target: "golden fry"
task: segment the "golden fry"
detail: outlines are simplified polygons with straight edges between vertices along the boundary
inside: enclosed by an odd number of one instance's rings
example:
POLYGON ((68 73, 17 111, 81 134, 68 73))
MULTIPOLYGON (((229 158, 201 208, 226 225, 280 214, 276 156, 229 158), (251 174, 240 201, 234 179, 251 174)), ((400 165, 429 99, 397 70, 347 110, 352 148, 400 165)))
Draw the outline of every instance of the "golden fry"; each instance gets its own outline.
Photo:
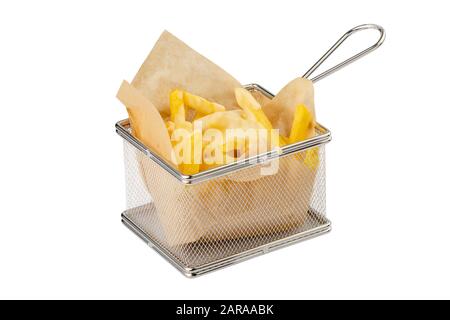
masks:
POLYGON ((306 151, 304 162, 309 168, 314 170, 318 167, 319 163, 319 151, 317 147, 315 148, 313 148, 306 151))
POLYGON ((219 111, 225 111, 225 107, 217 103, 211 102, 199 96, 194 95, 188 92, 183 92, 183 95, 184 103, 186 106, 195 110, 199 113, 205 115, 213 113, 219 111))
POLYGON ((183 125, 185 121, 186 117, 185 107, 183 97, 183 92, 179 90, 175 90, 171 92, 170 97, 170 115, 171 119, 174 123, 176 128, 183 125))
POLYGON ((296 108, 292 125, 289 137, 289 143, 293 143, 304 140, 309 137, 314 129, 314 121, 313 116, 305 105, 301 104, 296 107, 296 108))
POLYGON ((261 124, 265 129, 269 130, 273 129, 272 125, 263 111, 260 104, 256 100, 249 91, 243 88, 235 88, 235 94, 238 105, 243 109, 249 118, 254 120, 261 124))

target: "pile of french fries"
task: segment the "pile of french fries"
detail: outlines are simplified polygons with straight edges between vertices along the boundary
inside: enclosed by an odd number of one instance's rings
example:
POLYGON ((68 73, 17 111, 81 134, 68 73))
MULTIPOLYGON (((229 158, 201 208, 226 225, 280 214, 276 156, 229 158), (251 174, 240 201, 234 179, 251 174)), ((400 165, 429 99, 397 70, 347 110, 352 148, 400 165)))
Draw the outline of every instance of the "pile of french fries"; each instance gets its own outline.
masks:
MULTIPOLYGON (((249 91, 243 88, 236 88, 234 92, 236 101, 240 109, 231 110, 220 104, 208 100, 183 90, 173 90, 170 94, 170 115, 164 121, 171 140, 179 170, 186 175, 191 175, 243 158, 307 139, 315 126, 314 117, 304 103, 296 106, 291 128, 288 136, 283 136, 275 129, 258 102, 249 91)), ((318 161, 317 150, 313 149, 307 151, 303 160, 310 168, 316 168, 318 161)))

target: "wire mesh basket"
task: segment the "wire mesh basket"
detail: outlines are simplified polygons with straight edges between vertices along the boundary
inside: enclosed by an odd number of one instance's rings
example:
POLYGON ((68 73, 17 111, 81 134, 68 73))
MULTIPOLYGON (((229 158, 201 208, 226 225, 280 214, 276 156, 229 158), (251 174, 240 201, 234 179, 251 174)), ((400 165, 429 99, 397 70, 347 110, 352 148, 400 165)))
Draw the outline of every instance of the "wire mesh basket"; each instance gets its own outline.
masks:
MULTIPOLYGON (((330 132, 320 125, 316 125, 316 134, 313 138, 282 148, 280 152, 272 152, 190 176, 184 176, 172 168, 150 150, 141 145, 130 133, 128 120, 117 123, 117 131, 124 139, 126 178, 127 210, 122 214, 123 222, 185 274, 192 276, 216 269, 249 257, 329 231, 330 223, 325 216, 325 143, 331 140, 330 132), (276 160, 278 169, 275 174, 263 175, 263 168, 272 166, 276 160)), ((248 89, 267 95, 267 91, 256 85, 251 85, 248 89)))
MULTIPOLYGON (((128 119, 116 123, 116 131, 124 140, 127 209, 122 215, 122 221, 143 240, 162 255, 186 276, 195 276, 310 238, 323 234, 331 230, 331 222, 326 218, 325 161, 325 144, 332 139, 328 129, 317 123, 314 136, 310 139, 286 146, 277 151, 272 151, 188 176, 182 174, 135 138, 131 133, 128 119), (275 165, 278 169, 271 174, 264 174, 264 169, 275 165)), ((346 33, 303 77, 308 77, 351 33, 346 33)), ((312 79, 316 81, 361 57, 360 53, 312 79)), ((366 54, 380 45, 384 39, 383 28, 373 25, 363 25, 351 30, 357 31, 375 27, 381 32, 380 42, 362 52, 366 54)), ((253 84, 245 87, 257 96, 262 95, 270 99, 274 96, 259 85, 253 84)))

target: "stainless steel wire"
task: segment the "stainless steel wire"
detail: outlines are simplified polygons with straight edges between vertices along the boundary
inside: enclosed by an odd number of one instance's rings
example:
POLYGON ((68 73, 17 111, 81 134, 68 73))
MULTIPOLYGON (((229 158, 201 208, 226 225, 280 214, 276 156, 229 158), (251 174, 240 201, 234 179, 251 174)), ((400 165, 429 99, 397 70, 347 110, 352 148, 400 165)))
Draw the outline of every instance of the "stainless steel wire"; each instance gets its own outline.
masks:
POLYGON ((348 65, 361 58, 369 53, 373 51, 382 45, 385 39, 385 33, 384 29, 380 26, 375 24, 364 24, 353 28, 348 31, 318 60, 303 76, 303 78, 310 78, 310 77, 324 61, 328 59, 329 57, 347 38, 356 33, 364 30, 373 29, 380 31, 380 36, 376 43, 362 51, 356 54, 342 62, 334 66, 314 77, 310 79, 312 82, 316 82, 339 70, 348 65))

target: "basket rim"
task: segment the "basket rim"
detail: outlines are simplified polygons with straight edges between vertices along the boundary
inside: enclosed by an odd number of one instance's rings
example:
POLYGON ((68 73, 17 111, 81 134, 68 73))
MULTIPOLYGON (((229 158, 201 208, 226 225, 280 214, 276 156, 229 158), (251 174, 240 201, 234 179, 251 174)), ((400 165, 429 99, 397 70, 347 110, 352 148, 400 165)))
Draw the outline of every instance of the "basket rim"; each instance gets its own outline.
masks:
MULTIPOLYGON (((331 141, 331 133, 327 128, 316 122, 315 130, 320 133, 314 137, 292 144, 284 146, 276 150, 269 151, 261 154, 200 172, 193 175, 184 175, 172 164, 165 160, 155 152, 146 147, 143 143, 133 136, 130 131, 130 123, 128 118, 118 121, 115 125, 116 133, 136 148, 143 153, 178 180, 185 184, 193 184, 209 180, 263 163, 311 148, 325 144, 331 141)), ((244 86, 247 90, 254 91, 258 91, 270 99, 275 96, 260 85, 252 83, 244 86)))

